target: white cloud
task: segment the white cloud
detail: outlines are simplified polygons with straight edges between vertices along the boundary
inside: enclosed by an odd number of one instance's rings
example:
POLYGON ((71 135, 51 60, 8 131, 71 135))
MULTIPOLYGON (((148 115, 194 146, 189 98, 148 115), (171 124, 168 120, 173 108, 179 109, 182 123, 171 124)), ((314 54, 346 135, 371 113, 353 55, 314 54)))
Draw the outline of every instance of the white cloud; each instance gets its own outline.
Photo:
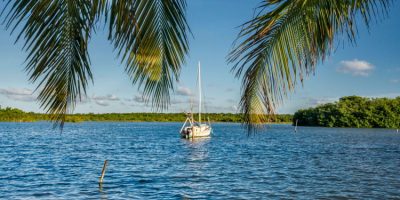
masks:
POLYGON ((120 100, 117 96, 113 95, 110 95, 108 96, 110 101, 119 101, 120 100))
POLYGON ((32 95, 33 91, 29 89, 23 88, 10 88, 8 89, 0 89, 0 93, 2 94, 9 95, 32 95))
POLYGON ((109 94, 105 96, 93 96, 92 99, 98 101, 100 100, 105 101, 118 101, 120 100, 117 96, 112 94, 109 94))
POLYGON ((185 96, 191 96, 193 95, 192 91, 188 88, 187 87, 179 86, 176 91, 178 95, 185 96))
POLYGON ((146 97, 142 95, 135 95, 132 100, 133 101, 139 103, 144 103, 149 101, 150 100, 146 97))
POLYGON ((1 89, 0 87, 0 94, 1 94, 12 100, 18 101, 31 102, 35 101, 36 99, 37 98, 33 95, 33 91, 29 89, 23 88, 17 88, 1 89))
POLYGON ((36 100, 36 98, 34 96, 30 95, 31 96, 20 95, 17 95, 13 96, 6 96, 10 99, 18 101, 31 102, 37 101, 36 100))
POLYGON ((354 76, 368 76, 373 71, 374 67, 372 64, 366 61, 355 59, 354 60, 346 61, 342 61, 341 60, 340 65, 337 69, 337 71, 343 73, 347 74, 351 74, 354 76))
POLYGON ((94 102, 98 105, 103 106, 109 106, 109 103, 103 100, 97 100, 94 102))
POLYGON ((133 99, 133 101, 140 103, 144 103, 145 101, 145 100, 142 96, 136 95, 135 96, 133 99))
POLYGON ((400 83, 400 79, 393 79, 389 81, 392 83, 400 83))
POLYGON ((131 98, 124 98, 123 101, 125 101, 127 106, 137 107, 146 108, 152 105, 148 105, 148 103, 150 100, 150 98, 145 96, 144 97, 142 93, 138 93, 140 94, 136 94, 131 98))
POLYGON ((94 95, 90 98, 98 105, 103 106, 109 106, 111 101, 120 101, 120 97, 119 99, 116 95, 110 94, 103 96, 98 96, 94 95))

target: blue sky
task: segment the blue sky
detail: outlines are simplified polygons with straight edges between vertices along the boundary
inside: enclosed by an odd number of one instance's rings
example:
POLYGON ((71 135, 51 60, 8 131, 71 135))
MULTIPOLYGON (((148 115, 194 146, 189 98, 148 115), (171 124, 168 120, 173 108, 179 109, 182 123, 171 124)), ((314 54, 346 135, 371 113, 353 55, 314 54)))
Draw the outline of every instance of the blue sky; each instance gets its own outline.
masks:
MULTIPOLYGON (((369 32, 365 27, 360 26, 359 33, 359 38, 356 46, 345 43, 337 47, 336 51, 322 64, 318 66, 315 74, 306 78, 303 87, 299 84, 295 92, 288 97, 278 110, 279 113, 292 113, 299 109, 337 100, 341 96, 356 95, 371 97, 391 97, 400 96, 400 4, 396 0, 387 19, 372 25, 369 32)), ((196 93, 196 67, 199 60, 202 64, 203 88, 207 102, 206 107, 206 112, 236 112, 237 105, 240 97, 240 80, 236 79, 230 71, 232 66, 226 63, 226 57, 239 31, 239 26, 253 16, 254 9, 259 4, 261 0, 189 0, 187 13, 188 21, 194 36, 190 41, 190 53, 185 66, 183 66, 180 82, 176 84, 176 91, 172 98, 172 104, 166 112, 181 112, 189 109, 189 98, 196 93)), ((106 31, 98 31, 90 43, 90 53, 94 78, 94 84, 89 84, 88 97, 84 102, 79 103, 74 111, 78 113, 137 112, 148 112, 152 111, 151 107, 143 104, 137 85, 132 85, 121 64, 107 38, 106 31)), ((43 112, 35 100, 35 84, 29 83, 27 74, 24 70, 24 61, 26 54, 21 50, 22 43, 14 44, 15 36, 10 36, 9 32, 4 30, 4 25, 0 25, 0 105, 20 108, 28 111, 43 112)), ((5 4, 0 2, 1 8, 5 4)))

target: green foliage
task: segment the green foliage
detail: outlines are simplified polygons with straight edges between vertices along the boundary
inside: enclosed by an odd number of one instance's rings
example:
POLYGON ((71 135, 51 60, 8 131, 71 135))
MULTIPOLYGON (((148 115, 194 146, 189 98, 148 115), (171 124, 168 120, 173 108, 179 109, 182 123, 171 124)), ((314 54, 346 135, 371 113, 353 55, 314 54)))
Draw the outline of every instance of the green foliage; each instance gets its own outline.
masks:
POLYGON ((295 124, 298 119, 298 126, 313 126, 336 127, 378 128, 400 128, 400 96, 394 99, 384 98, 367 98, 355 96, 350 96, 346 97, 342 97, 338 102, 325 104, 312 108, 297 111, 293 117, 293 123, 295 124))
MULTIPOLYGON (((182 122, 186 119, 186 115, 182 113, 115 113, 97 114, 89 113, 87 114, 80 114, 66 115, 65 120, 66 122, 70 122, 99 121, 111 121, 134 122, 182 122)), ((18 109, 8 107, 4 109, 0 109, 0 121, 7 122, 25 122, 46 121, 51 120, 51 116, 46 114, 39 114, 30 112, 28 113, 18 109)), ((209 117, 212 122, 243 122, 243 115, 239 114, 225 113, 209 113, 204 115, 209 117)), ((292 115, 283 114, 279 115, 269 116, 269 123, 290 123, 292 120, 292 115)))
POLYGON ((42 120, 49 120, 48 116, 42 114, 28 113, 25 112, 19 109, 7 107, 5 109, 1 109, 0 107, 0 121, 20 122, 32 122, 42 120))

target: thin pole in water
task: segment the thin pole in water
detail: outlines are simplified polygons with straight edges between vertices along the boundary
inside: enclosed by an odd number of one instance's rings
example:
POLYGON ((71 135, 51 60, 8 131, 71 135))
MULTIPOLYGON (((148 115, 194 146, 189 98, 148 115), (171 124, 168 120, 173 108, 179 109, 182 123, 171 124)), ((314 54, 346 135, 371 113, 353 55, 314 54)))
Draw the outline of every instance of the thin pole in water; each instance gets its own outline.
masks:
POLYGON ((108 161, 109 160, 105 160, 104 163, 101 174, 99 182, 100 185, 101 183, 102 185, 103 181, 105 174, 106 169, 108 161))
POLYGON ((295 130, 293 131, 297 132, 298 119, 296 119, 295 128, 295 130))

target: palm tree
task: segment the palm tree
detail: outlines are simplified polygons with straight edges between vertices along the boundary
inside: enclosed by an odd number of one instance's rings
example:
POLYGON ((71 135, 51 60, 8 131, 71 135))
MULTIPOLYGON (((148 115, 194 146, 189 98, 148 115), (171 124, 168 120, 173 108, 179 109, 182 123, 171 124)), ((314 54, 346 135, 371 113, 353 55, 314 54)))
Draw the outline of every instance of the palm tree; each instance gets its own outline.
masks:
POLYGON ((244 115, 245 122, 249 131, 254 130, 269 119, 266 114, 272 114, 289 92, 293 91, 297 83, 302 83, 304 77, 314 72, 317 65, 323 62, 326 57, 330 55, 335 45, 346 39, 354 44, 357 38, 357 22, 362 21, 368 28, 372 21, 381 19, 387 14, 391 1, 387 0, 265 0, 260 6, 259 14, 251 20, 244 24, 238 38, 238 42, 228 56, 228 62, 234 63, 233 70, 237 77, 242 77, 242 89, 239 109, 244 115))
MULTIPOLYGON (((65 114, 72 112, 77 101, 85 95, 88 82, 92 80, 88 50, 88 44, 100 21, 104 21, 108 24, 109 40, 113 45, 133 82, 143 89, 145 98, 157 109, 164 109, 168 107, 170 99, 170 93, 174 88, 174 83, 179 77, 181 67, 188 53, 188 40, 187 36, 190 31, 185 16, 186 0, 12 0, 7 0, 2 15, 7 28, 13 33, 19 31, 17 40, 24 40, 24 49, 28 52, 26 68, 32 82, 38 82, 38 99, 42 108, 52 115, 52 120, 62 126, 65 120, 65 114)), ((331 53, 334 43, 346 38, 355 43, 358 17, 368 26, 373 19, 377 19, 388 11, 390 0, 264 0, 260 7, 260 12, 256 17, 245 24, 238 38, 240 42, 230 53, 228 61, 235 63, 236 76, 244 78, 240 108, 245 116, 245 121, 249 129, 266 120, 265 114, 272 113, 289 91, 293 91, 295 84, 305 76, 314 71, 316 65, 331 53)))

